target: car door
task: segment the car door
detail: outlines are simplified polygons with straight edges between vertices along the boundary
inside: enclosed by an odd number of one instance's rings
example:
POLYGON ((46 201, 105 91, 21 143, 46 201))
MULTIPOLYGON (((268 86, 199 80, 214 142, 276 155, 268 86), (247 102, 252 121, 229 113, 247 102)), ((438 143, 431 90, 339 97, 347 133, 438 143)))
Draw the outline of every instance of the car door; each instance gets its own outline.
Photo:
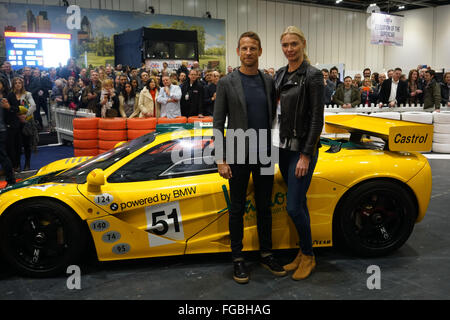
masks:
POLYGON ((128 243, 133 243, 134 251, 138 248, 140 256, 159 256, 185 254, 186 241, 215 220, 226 211, 227 206, 226 197, 223 186, 228 185, 226 180, 220 177, 211 154, 212 141, 211 137, 190 137, 168 141, 158 144, 122 165, 108 176, 99 193, 95 195, 89 194, 86 189, 80 191, 99 206, 120 221, 122 230, 127 230, 126 235, 137 239, 128 239, 128 243))

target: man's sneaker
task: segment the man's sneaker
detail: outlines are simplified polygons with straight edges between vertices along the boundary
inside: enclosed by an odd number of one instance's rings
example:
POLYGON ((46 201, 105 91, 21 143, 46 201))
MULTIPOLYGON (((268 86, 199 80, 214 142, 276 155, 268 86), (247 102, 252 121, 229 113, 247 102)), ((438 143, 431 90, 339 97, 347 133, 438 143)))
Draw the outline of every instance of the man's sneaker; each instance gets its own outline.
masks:
POLYGON ((244 260, 236 260, 238 261, 233 261, 234 267, 234 271, 233 278, 237 283, 244 284, 249 282, 249 276, 244 260))
POLYGON ((260 262, 262 266, 268 270, 273 274, 277 276, 283 276, 287 275, 287 273, 283 268, 281 265, 279 265, 272 254, 269 255, 261 258, 260 262))

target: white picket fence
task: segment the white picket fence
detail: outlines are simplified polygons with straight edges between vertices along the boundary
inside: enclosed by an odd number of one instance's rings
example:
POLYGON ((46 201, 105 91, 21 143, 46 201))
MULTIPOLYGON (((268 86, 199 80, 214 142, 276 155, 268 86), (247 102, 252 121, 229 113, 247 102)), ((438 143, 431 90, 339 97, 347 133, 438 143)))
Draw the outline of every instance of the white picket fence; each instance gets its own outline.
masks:
POLYGON ((73 141, 73 119, 82 117, 85 118, 94 118, 96 114, 87 109, 80 109, 75 112, 69 108, 63 107, 51 106, 52 117, 54 128, 57 134, 58 143, 64 143, 64 141, 73 141))

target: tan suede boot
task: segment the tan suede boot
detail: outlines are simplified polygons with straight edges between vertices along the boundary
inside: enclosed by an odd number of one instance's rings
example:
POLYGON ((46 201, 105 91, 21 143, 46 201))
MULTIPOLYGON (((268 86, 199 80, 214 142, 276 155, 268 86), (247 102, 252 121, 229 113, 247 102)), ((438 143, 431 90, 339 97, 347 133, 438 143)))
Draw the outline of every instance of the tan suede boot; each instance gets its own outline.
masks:
POLYGON ((297 280, 301 280, 307 278, 315 267, 316 266, 315 257, 313 256, 307 255, 303 255, 299 266, 292 276, 292 279, 297 280))
POLYGON ((299 251, 295 259, 290 263, 284 266, 283 267, 284 270, 289 272, 290 271, 296 270, 300 264, 300 263, 302 256, 302 252, 300 248, 299 251))

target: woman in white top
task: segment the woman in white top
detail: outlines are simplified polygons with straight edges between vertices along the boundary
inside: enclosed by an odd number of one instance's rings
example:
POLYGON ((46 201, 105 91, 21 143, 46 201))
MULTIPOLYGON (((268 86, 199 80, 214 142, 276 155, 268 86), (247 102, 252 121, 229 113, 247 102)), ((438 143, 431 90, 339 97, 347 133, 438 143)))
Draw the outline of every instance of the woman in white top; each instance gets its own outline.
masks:
POLYGON ((159 103, 157 100, 158 94, 158 90, 156 82, 154 78, 150 78, 147 82, 145 86, 141 91, 139 95, 139 102, 138 106, 140 111, 139 117, 159 117, 159 110, 160 112, 159 103))

